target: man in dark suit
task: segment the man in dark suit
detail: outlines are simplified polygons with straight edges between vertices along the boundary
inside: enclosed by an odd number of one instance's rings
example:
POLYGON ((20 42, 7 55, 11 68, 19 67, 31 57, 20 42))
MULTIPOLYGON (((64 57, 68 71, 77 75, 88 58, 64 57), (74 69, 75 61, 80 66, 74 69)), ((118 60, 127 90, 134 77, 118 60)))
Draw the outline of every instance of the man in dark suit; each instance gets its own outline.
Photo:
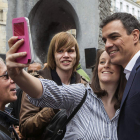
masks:
POLYGON ((113 15, 109 16, 104 20, 103 21, 100 26, 102 29, 102 34, 103 38, 102 38, 105 44, 106 51, 107 51, 111 58, 111 62, 115 64, 121 65, 124 69, 124 73, 126 74, 127 84, 123 95, 121 104, 120 109, 120 115, 118 123, 118 139, 121 140, 140 140, 140 24, 138 20, 133 16, 131 14, 125 13, 114 13, 113 15))

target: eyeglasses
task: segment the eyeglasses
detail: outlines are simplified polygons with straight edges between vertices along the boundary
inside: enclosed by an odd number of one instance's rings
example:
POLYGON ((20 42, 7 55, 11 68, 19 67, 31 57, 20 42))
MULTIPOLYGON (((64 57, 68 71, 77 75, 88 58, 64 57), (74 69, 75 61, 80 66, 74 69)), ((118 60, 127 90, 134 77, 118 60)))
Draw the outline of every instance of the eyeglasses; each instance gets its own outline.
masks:
POLYGON ((4 77, 5 80, 9 79, 9 76, 7 70, 5 74, 0 76, 0 77, 4 77))

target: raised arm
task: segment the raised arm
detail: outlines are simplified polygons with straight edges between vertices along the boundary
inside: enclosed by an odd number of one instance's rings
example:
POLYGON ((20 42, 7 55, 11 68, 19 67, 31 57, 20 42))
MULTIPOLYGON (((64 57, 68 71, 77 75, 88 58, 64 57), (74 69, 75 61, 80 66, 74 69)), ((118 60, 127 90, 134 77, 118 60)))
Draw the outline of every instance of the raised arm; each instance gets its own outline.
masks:
POLYGON ((42 94, 43 91, 41 83, 39 80, 39 79, 36 78, 27 73, 23 68, 26 67, 28 67, 28 64, 24 64, 18 63, 14 60, 17 60, 15 59, 21 57, 26 56, 27 53, 25 52, 16 53, 17 49, 24 43, 24 39, 17 41, 18 37, 13 36, 8 42, 10 50, 9 48, 9 50, 6 54, 6 60, 7 70, 9 75, 15 82, 20 88, 32 97, 35 98, 39 98, 42 94))

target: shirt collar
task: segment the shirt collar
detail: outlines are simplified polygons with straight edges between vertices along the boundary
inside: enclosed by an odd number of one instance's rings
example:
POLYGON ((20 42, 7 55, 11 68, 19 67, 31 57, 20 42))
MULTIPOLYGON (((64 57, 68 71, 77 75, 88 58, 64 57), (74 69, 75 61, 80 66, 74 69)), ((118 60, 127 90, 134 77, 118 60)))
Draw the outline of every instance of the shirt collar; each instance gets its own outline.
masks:
POLYGON ((8 113, 8 114, 12 114, 11 113, 13 109, 14 108, 7 107, 6 106, 4 111, 8 113))
MULTIPOLYGON (((51 68, 51 72, 52 80, 56 82, 58 86, 59 85, 63 85, 62 84, 61 80, 57 73, 55 69, 53 71, 51 68)), ((74 71, 73 73, 70 80, 70 84, 72 84, 76 83, 76 75, 75 77, 76 73, 74 71)))
POLYGON ((126 67, 125 66, 124 72, 126 75, 126 79, 128 80, 130 74, 136 62, 136 61, 140 55, 140 49, 133 57, 129 62, 126 67))
POLYGON ((140 49, 133 57, 129 62, 125 68, 125 70, 130 71, 132 71, 132 69, 134 66, 136 62, 136 61, 140 55, 140 49))

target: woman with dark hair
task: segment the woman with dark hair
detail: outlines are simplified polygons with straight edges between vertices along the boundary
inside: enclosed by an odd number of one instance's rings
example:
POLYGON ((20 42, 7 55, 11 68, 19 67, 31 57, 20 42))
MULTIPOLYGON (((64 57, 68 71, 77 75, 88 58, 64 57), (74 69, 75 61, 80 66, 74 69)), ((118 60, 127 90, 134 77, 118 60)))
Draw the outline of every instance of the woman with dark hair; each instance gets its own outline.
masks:
MULTIPOLYGON (((106 79, 105 81, 101 80, 101 77, 99 77, 99 72, 100 74, 99 67, 101 65, 105 67, 106 62, 108 59, 108 63, 114 67, 118 67, 118 65, 115 65, 111 64, 110 59, 108 55, 104 49, 99 49, 101 50, 98 50, 97 54, 96 61, 93 72, 93 76, 92 80, 91 87, 96 95, 97 95, 97 97, 102 99, 103 101, 104 99, 104 98, 108 97, 108 92, 107 92, 110 88, 110 84, 113 84, 111 80, 109 78, 108 82, 106 79), (101 84, 103 81, 104 88, 102 88, 101 84)), ((121 101, 123 94, 124 89, 126 84, 126 81, 125 76, 123 72, 123 68, 119 66, 120 68, 120 76, 118 84, 116 84, 117 86, 116 90, 114 90, 114 96, 112 92, 112 94, 113 96, 115 100, 114 109, 117 110, 120 106, 121 101)), ((107 74, 109 72, 103 72, 107 74)), ((105 68, 108 69, 109 69, 109 67, 105 68)), ((107 76, 108 78, 108 75, 107 76)), ((111 87, 112 89, 112 86, 111 87)))
MULTIPOLYGON (((97 98, 99 98, 103 104, 105 111, 110 120, 117 114, 114 114, 118 111, 119 113, 119 109, 121 101, 126 83, 125 75, 124 75, 122 67, 117 65, 113 65, 110 60, 110 58, 106 51, 102 49, 99 49, 97 53, 96 63, 94 67, 93 76, 91 86, 96 96, 97 94, 97 98), (114 77, 113 75, 114 73, 114 77)), ((117 119, 119 114, 118 112, 117 119)))
POLYGON ((14 38, 13 40, 12 37, 9 41, 10 50, 7 53, 7 66, 9 74, 18 85, 29 95, 28 98, 32 104, 42 107, 50 107, 56 109, 66 109, 67 114, 68 118, 80 102, 87 91, 87 95, 85 101, 82 106, 79 110, 66 126, 66 131, 65 135, 63 139, 66 140, 76 140, 80 139, 87 140, 103 140, 107 139, 116 140, 117 138, 117 125, 119 114, 119 107, 121 99, 125 85, 125 76, 123 75, 123 71, 122 67, 118 65, 114 65, 111 63, 109 55, 104 51, 98 51, 97 60, 93 74, 93 81, 91 87, 87 84, 86 85, 82 84, 74 84, 68 85, 62 84, 62 86, 58 86, 54 81, 46 79, 38 79, 30 75, 25 71, 21 68, 28 66, 24 64, 15 63, 16 58, 27 55, 24 53, 15 53, 18 47, 23 43, 19 41, 13 45, 14 38))

